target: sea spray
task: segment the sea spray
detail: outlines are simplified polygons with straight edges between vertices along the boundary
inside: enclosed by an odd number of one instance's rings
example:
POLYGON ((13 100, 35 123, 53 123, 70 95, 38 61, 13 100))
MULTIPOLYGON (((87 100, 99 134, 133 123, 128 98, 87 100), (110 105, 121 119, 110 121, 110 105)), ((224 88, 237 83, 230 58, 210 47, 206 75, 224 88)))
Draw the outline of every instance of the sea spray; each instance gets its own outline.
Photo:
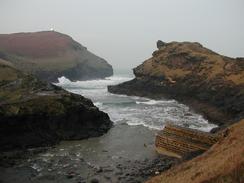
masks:
POLYGON ((107 85, 114 85, 133 79, 133 77, 126 75, 116 75, 103 79, 83 81, 79 81, 73 82, 64 77, 59 78, 58 81, 59 81, 56 85, 60 86, 71 92, 75 93, 80 94, 91 99, 97 107, 101 110, 109 114, 110 117, 115 124, 119 124, 126 123, 133 126, 142 125, 151 129, 162 129, 167 122, 171 122, 175 124, 188 127, 205 131, 210 131, 215 125, 211 124, 205 119, 200 115, 190 110, 188 106, 182 104, 174 100, 163 99, 159 100, 147 99, 149 98, 134 96, 118 95, 109 93, 107 90, 107 85))

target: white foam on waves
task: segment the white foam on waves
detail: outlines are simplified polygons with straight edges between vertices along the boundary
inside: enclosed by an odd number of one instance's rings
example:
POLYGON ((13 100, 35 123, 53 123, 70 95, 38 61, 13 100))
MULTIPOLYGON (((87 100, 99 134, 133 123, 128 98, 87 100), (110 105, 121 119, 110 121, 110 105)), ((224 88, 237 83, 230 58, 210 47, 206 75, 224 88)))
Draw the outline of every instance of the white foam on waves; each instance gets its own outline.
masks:
POLYGON ((75 93, 80 94, 93 100, 94 104, 95 105, 105 112, 108 113, 112 121, 116 123, 123 123, 125 122, 129 125, 142 125, 152 129, 163 129, 165 122, 171 122, 178 125, 187 126, 191 128, 199 129, 204 131, 208 131, 212 129, 216 125, 209 124, 202 116, 197 114, 193 112, 185 105, 181 104, 174 100, 154 100, 143 97, 119 95, 108 93, 107 88, 108 85, 115 85, 132 79, 132 77, 114 76, 103 79, 84 81, 79 81, 73 82, 64 77, 58 79, 59 82, 55 85, 61 86, 71 92, 75 93))
POLYGON ((73 82, 66 78, 67 77, 61 76, 63 77, 58 78, 58 83, 54 83, 59 86, 66 87, 86 89, 103 89, 107 87, 109 85, 113 85, 130 80, 133 78, 131 77, 127 77, 115 76, 107 77, 104 79, 91 80, 81 81, 77 81, 73 82))

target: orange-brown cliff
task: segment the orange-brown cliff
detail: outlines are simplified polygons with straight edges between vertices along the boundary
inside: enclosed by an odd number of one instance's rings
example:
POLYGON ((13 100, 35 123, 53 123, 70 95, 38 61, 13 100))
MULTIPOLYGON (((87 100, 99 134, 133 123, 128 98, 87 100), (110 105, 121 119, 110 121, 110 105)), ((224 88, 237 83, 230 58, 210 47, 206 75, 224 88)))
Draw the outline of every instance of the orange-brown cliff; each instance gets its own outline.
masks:
POLYGON ((244 125, 244 119, 239 122, 233 125, 228 128, 223 132, 225 136, 216 144, 209 150, 203 154, 187 162, 181 164, 177 166, 173 167, 160 175, 151 179, 146 183, 240 183, 244 182, 244 125))
POLYGON ((17 68, 21 70, 26 72, 31 73, 37 76, 41 79, 49 81, 57 81, 58 77, 64 76, 72 80, 82 80, 107 77, 113 74, 112 66, 103 59, 99 57, 88 51, 86 47, 83 46, 71 38, 70 36, 53 31, 41 31, 43 32, 26 33, 4 34, 0 34, 0 58, 1 58, 10 62, 17 68))
POLYGON ((200 43, 184 42, 172 42, 170 43, 163 43, 158 50, 153 53, 153 56, 134 69, 134 73, 136 78, 131 81, 120 84, 116 86, 109 86, 108 90, 113 93, 144 96, 155 98, 165 97, 176 99, 191 106, 196 110, 201 113, 212 122, 222 125, 231 122, 240 120, 244 115, 244 58, 238 58, 235 59, 218 54, 204 47, 200 43))

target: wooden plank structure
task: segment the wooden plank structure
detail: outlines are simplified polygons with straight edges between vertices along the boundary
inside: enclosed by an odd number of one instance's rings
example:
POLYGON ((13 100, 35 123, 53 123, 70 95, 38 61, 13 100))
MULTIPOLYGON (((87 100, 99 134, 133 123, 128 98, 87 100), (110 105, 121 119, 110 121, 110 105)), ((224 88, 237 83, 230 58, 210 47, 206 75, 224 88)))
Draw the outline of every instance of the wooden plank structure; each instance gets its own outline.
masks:
POLYGON ((175 125, 169 124, 167 124, 164 129, 157 134, 155 142, 156 150, 158 153, 174 157, 181 158, 185 156, 190 153, 199 152, 203 152, 207 150, 214 144, 219 140, 220 136, 216 134, 209 133, 196 130, 175 125))

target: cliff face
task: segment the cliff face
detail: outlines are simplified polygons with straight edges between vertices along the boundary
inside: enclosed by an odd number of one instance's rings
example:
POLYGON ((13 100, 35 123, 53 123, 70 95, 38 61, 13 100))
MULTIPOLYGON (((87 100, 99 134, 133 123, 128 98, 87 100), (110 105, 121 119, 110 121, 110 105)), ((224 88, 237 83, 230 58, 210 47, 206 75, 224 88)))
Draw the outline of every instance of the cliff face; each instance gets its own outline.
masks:
POLYGON ((1 58, 10 62, 17 68, 22 71, 34 74, 40 79, 53 82, 57 80, 58 77, 64 76, 72 80, 82 80, 100 78, 111 76, 113 72, 112 66, 103 59, 95 55, 87 50, 87 49, 67 35, 52 31, 43 31, 45 32, 27 33, 5 34, 0 34, 0 58, 1 58))
POLYGON ((42 82, 31 75, 24 74, 7 64, 8 62, 0 59, 0 150, 8 150, 31 147, 52 145, 62 140, 72 140, 98 136, 104 134, 113 125, 107 114, 102 112, 96 107, 93 105, 92 101, 79 95, 72 94, 56 86, 42 82))
POLYGON ((161 43, 158 50, 153 53, 153 57, 147 60, 142 64, 134 69, 135 79, 116 86, 109 86, 108 90, 113 93, 133 95, 146 96, 156 98, 164 97, 173 98, 192 106, 197 110, 203 113, 211 121, 221 125, 228 121, 241 119, 244 115, 244 59, 240 58, 234 59, 220 55, 204 47, 200 43, 182 42, 161 43))
POLYGON ((185 183, 198 183, 202 182, 207 183, 240 183, 244 181, 244 155, 243 157, 244 149, 244 135, 243 137, 244 129, 244 120, 242 120, 227 129, 224 131, 225 137, 212 147, 212 148, 202 155, 195 158, 190 161, 183 163, 168 170, 164 172, 160 175, 151 179, 146 183, 161 183, 159 182, 170 183, 178 182, 185 183))

